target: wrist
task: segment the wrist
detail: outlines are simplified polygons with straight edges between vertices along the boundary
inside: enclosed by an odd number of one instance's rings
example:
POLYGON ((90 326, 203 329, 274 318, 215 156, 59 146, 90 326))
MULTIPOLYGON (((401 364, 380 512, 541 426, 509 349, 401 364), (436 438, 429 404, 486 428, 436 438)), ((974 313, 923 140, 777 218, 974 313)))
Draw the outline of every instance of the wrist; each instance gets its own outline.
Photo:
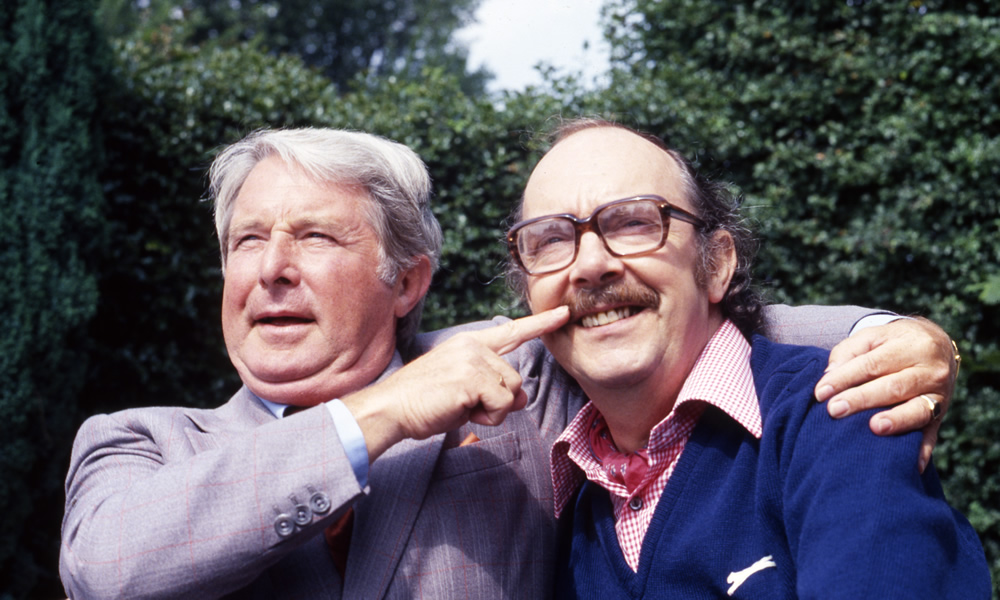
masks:
POLYGON ((408 437, 398 413, 398 403, 387 394, 378 392, 378 385, 341 398, 342 402, 354 418, 363 435, 369 458, 369 463, 373 462, 390 447, 408 437))

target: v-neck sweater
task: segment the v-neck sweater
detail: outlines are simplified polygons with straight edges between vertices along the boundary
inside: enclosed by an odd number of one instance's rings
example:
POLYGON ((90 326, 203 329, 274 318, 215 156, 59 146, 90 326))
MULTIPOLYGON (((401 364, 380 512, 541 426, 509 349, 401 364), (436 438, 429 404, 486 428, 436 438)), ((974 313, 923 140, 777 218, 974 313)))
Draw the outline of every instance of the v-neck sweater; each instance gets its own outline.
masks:
POLYGON ((968 521, 946 503, 933 464, 921 476, 916 468, 921 432, 891 437, 873 436, 868 427, 869 411, 834 422, 814 399, 813 390, 827 363, 827 353, 818 349, 779 345, 758 336, 752 342, 751 364, 764 425, 760 441, 715 407, 707 407, 687 444, 660 499, 643 542, 638 570, 634 573, 625 562, 615 534, 613 513, 607 490, 587 481, 560 518, 563 545, 557 575, 557 597, 575 598, 734 598, 990 598, 990 578, 981 544, 968 521))

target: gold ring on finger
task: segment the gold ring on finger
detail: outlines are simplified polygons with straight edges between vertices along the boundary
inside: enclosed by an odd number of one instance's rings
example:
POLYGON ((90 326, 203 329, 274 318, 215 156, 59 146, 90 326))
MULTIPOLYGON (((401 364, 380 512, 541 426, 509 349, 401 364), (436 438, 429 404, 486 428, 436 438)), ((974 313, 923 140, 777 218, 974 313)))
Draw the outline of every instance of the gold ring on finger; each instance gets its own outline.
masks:
POLYGON ((922 393, 920 396, 927 404, 927 408, 931 413, 931 419, 935 420, 940 418, 942 414, 942 403, 922 393))

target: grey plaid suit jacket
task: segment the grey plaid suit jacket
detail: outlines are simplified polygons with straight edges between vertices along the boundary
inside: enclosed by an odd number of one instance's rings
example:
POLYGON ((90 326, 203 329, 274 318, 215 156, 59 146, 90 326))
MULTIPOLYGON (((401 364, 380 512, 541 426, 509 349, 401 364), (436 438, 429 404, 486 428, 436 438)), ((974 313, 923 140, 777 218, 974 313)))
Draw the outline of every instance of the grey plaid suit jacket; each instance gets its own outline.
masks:
MULTIPOLYGON (((425 440, 399 443, 371 465, 368 489, 360 489, 326 407, 315 407, 278 421, 245 387, 218 409, 144 408, 91 417, 77 434, 67 481, 60 572, 70 598, 542 598, 550 596, 555 530, 547 456, 552 443, 586 400, 537 339, 505 357, 521 372, 530 404, 495 428, 472 425, 425 440), (356 515, 345 577, 342 581, 330 558, 321 532, 351 505, 356 515), (308 505, 319 493, 329 501, 328 511, 310 511, 282 537, 275 526, 278 515, 295 515, 295 506, 308 505), (464 447, 457 443, 473 431, 481 441, 464 447)), ((779 306, 768 315, 778 341, 803 341, 785 334, 805 327, 813 333, 809 340, 827 346, 845 336, 855 321, 871 311, 852 307, 787 309, 779 306)), ((421 336, 418 349, 425 350, 464 327, 421 336)), ((397 356, 386 375, 402 366, 397 356)))

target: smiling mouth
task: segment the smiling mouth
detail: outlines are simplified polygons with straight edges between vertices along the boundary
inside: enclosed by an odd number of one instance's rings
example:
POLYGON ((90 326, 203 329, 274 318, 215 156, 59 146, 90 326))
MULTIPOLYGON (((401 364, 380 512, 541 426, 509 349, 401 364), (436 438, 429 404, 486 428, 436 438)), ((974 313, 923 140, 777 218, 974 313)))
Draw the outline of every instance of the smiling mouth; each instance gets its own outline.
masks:
POLYGON ((583 328, 591 328, 606 325, 624 319, 639 313, 643 309, 639 307, 631 307, 628 306, 592 314, 582 317, 579 322, 583 328))

